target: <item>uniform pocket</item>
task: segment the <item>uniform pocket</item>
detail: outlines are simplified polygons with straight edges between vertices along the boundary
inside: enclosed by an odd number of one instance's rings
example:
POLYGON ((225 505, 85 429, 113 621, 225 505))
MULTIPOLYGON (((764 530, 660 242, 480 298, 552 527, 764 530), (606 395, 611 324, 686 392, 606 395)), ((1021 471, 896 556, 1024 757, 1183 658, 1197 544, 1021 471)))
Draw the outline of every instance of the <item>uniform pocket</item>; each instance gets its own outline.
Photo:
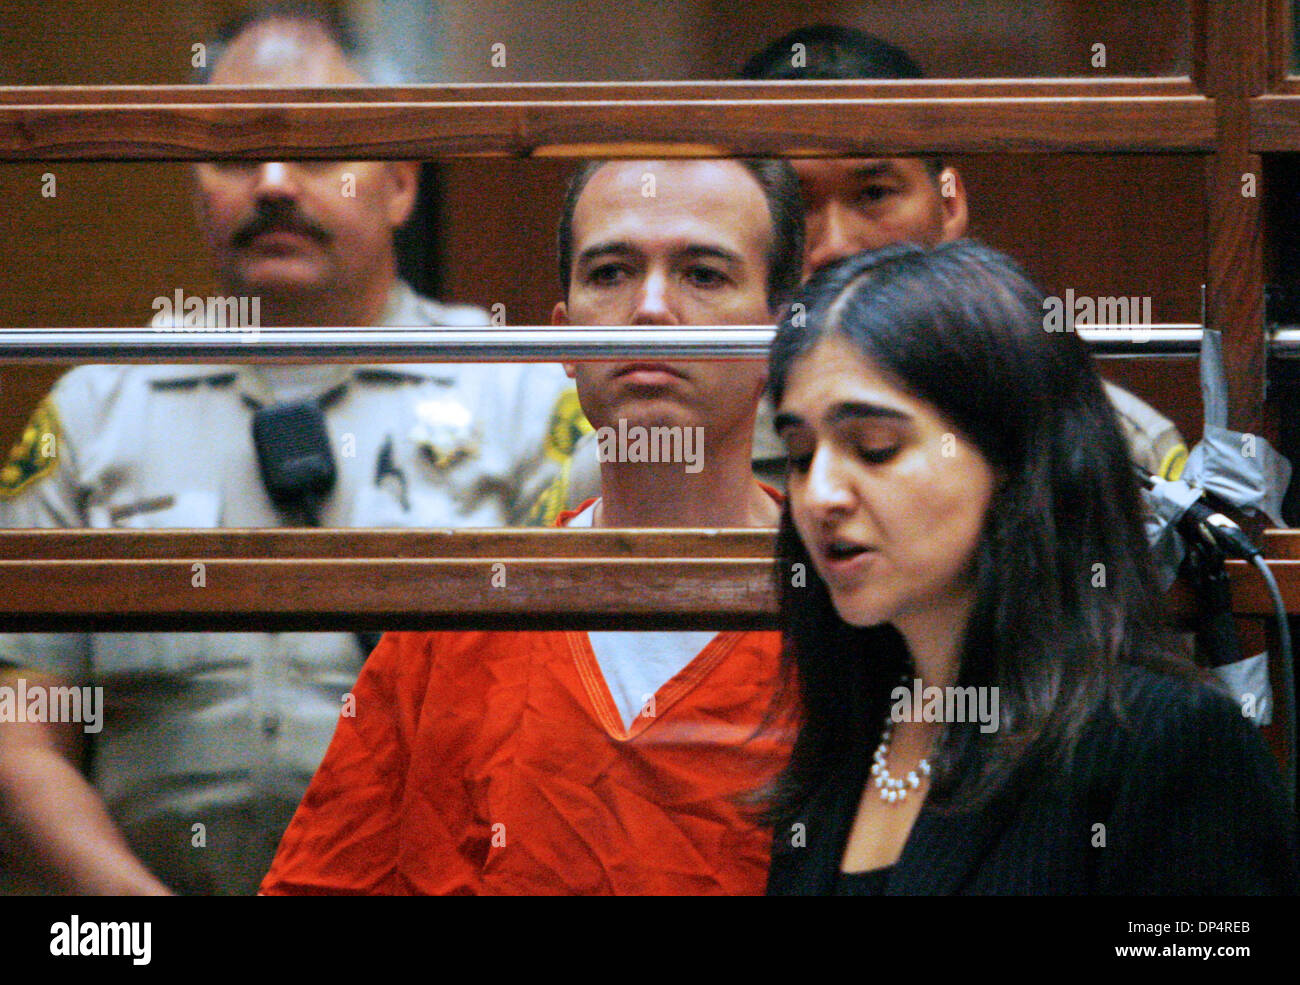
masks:
POLYGON ((220 525, 221 504, 219 494, 208 490, 186 490, 180 492, 128 499, 98 507, 94 511, 100 515, 92 518, 92 525, 136 529, 164 529, 168 528, 199 529, 215 528, 220 525))
MULTIPOLYGON (((124 700, 157 690, 166 690, 155 677, 190 672, 205 664, 225 661, 213 655, 211 643, 222 638, 205 634, 107 633, 94 635, 93 650, 94 671, 101 682, 114 682, 119 697, 124 700)), ((173 494, 128 498, 98 507, 93 525, 129 529, 209 529, 218 527, 220 516, 220 496, 209 490, 187 490, 173 494)), ((179 577, 188 578, 188 563, 176 562, 179 577)))

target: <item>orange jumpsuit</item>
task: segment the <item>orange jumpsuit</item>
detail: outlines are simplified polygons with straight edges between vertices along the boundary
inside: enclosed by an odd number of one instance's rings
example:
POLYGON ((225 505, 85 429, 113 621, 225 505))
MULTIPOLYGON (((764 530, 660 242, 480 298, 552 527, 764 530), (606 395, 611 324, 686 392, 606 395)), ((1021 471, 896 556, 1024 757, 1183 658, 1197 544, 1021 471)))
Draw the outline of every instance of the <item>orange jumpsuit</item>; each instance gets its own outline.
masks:
POLYGON ((722 632, 658 692, 626 731, 584 632, 459 632, 387 633, 367 662, 355 688, 355 717, 341 717, 332 743, 282 841, 262 888, 263 893, 512 894, 762 894, 770 852, 770 835, 740 800, 772 778, 788 757, 793 731, 787 724, 760 727, 776 685, 780 639, 778 632, 722 632))

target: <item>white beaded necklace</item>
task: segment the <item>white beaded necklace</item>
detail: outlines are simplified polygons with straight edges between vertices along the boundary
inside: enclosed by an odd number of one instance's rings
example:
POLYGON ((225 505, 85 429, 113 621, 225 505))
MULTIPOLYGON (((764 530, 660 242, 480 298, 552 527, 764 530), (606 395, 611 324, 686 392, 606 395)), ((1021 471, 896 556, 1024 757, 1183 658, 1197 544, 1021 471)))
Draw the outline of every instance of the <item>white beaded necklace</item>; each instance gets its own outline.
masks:
POLYGON ((923 777, 928 778, 931 773, 931 767, 927 757, 921 758, 915 769, 909 771, 903 779, 893 778, 886 766, 890 749, 893 725, 892 721, 887 718, 881 740, 872 756, 873 764, 870 771, 883 801, 890 803, 897 803, 905 800, 909 791, 919 789, 923 777))
POLYGON ((892 777, 886 765, 889 753, 892 730, 890 726, 886 726, 883 736, 872 757, 873 763, 871 771, 882 800, 891 803, 904 801, 909 791, 919 788, 922 777, 929 777, 931 768, 927 758, 921 758, 916 769, 910 770, 904 780, 892 777))

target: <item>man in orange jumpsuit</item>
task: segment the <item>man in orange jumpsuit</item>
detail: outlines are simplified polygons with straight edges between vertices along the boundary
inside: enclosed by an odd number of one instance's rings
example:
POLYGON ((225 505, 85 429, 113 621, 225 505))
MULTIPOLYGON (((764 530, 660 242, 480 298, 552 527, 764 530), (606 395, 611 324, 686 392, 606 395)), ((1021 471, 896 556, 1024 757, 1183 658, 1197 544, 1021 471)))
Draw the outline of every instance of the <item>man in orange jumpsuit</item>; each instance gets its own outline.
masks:
MULTIPOLYGON (((780 634, 769 632, 494 632, 388 633, 370 657, 355 688, 355 716, 341 718, 332 744, 288 830, 262 887, 263 893, 569 893, 602 894, 762 893, 771 839, 741 799, 773 776, 788 756, 790 733, 778 724, 762 725, 777 679, 780 634)), ((554 324, 660 325, 772 323, 800 280, 803 223, 797 178, 784 162, 719 161, 608 162, 583 169, 569 191, 559 239, 565 299, 553 311, 554 324)), ((647 361, 566 366, 601 442, 601 496, 561 515, 560 524, 601 527, 770 527, 779 521, 779 494, 754 480, 750 445, 766 368, 760 363, 647 361), (675 455, 647 455, 647 442, 675 455)))

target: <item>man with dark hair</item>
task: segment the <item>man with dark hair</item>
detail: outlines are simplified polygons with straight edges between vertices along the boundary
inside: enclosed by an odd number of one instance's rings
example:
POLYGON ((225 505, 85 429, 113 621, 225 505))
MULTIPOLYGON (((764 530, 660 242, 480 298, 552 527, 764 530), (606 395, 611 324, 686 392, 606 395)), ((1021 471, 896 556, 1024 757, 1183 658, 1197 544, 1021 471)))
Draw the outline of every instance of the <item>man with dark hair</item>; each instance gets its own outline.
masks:
MULTIPOLYGON (((919 158, 801 159, 792 162, 801 179, 805 201, 807 228, 805 276, 838 258, 900 241, 911 241, 931 246, 963 236, 967 225, 966 193, 959 173, 936 157, 919 158)), ((740 74, 746 79, 771 80, 921 79, 925 73, 904 50, 866 32, 837 26, 818 25, 797 29, 780 38, 746 62, 740 74)))
MULTIPOLYGON (((778 312, 791 300, 801 281, 800 272, 804 247, 803 203, 797 176, 786 162, 760 159, 737 159, 737 163, 748 171, 762 191, 773 233, 767 258, 767 300, 772 313, 778 312)), ((595 435, 584 419, 584 438, 576 434, 569 439, 574 451, 562 464, 560 473, 533 506, 529 519, 540 525, 552 525, 561 512, 599 494, 600 484, 599 451, 595 435)), ((560 283, 565 296, 569 294, 573 265, 573 221, 576 205, 589 179, 604 166, 605 162, 591 162, 579 169, 568 185, 562 209, 557 238, 560 283)), ((776 440, 770 428, 756 427, 754 439, 765 447, 776 440)), ((778 470, 759 471, 759 478, 779 487, 782 481, 778 470)), ((760 419, 767 404, 765 397, 760 406, 760 419)))
MULTIPOLYGON (((740 800, 774 774, 788 755, 788 730, 763 723, 776 682, 780 637, 764 632, 439 632, 386 634, 356 683, 356 716, 340 718, 336 735, 261 887, 264 893, 758 894, 764 889, 771 837, 740 800)), ((565 297, 552 311, 554 324, 671 326, 769 322, 798 276, 801 232, 793 173, 782 162, 616 161, 588 167, 575 180, 561 235, 565 297), (781 219, 786 199, 794 203, 790 222, 781 219)), ((750 440, 766 367, 760 362, 645 361, 569 365, 583 408, 610 454, 601 455, 599 496, 559 516, 568 527, 764 527, 777 522, 780 496, 752 476, 750 440), (632 448, 656 443, 699 454, 646 458, 632 448)))
MULTIPOLYGON (((806 276, 835 260, 904 240, 931 247, 966 234, 968 217, 966 192, 959 173, 936 156, 922 158, 800 159, 792 162, 803 187, 807 222, 806 276)), ((864 31, 833 25, 815 25, 791 31, 748 60, 740 73, 747 79, 782 80, 917 79, 925 77, 919 65, 902 49, 864 31)), ((1109 382, 1105 387, 1126 435, 1135 462, 1153 474, 1176 479, 1188 452, 1175 426, 1141 399, 1109 382)), ((773 444, 756 441, 756 449, 778 450, 773 444)), ((756 458, 757 470, 772 465, 756 458)), ((759 428, 768 424, 766 414, 760 414, 759 428)))
POLYGON ((905 50, 867 32, 841 26, 821 24, 796 29, 776 40, 746 61, 740 73, 742 78, 779 80, 786 79, 921 79, 925 73, 905 50))
MULTIPOLYGON (((965 236, 968 221, 967 194, 960 173, 936 156, 907 158, 874 158, 792 159, 802 187, 806 224, 804 277, 843 257, 905 240, 930 247, 965 236)), ((792 30, 746 61, 741 73, 744 78, 776 80, 917 79, 925 76, 918 64, 902 49, 864 31, 834 25, 817 25, 792 30)), ((1107 392, 1128 438, 1135 462, 1153 474, 1175 479, 1186 459, 1187 450, 1174 424, 1144 402, 1114 384, 1106 383, 1107 392)), ((560 475, 533 509, 534 520, 549 521, 565 506, 571 507, 593 492, 598 481, 595 443, 589 436, 578 443, 560 475)), ((765 399, 760 406, 753 443, 755 474, 776 487, 784 486, 785 452, 773 433, 771 404, 765 399)))
MULTIPOLYGON (((803 209, 800 188, 791 169, 785 163, 770 160, 741 158, 736 162, 745 167, 763 192, 773 231, 768 257, 767 288, 769 306, 775 311, 787 304, 800 285, 798 273, 804 242, 802 219, 803 209)), ((583 166, 570 181, 565 194, 557 236, 557 253, 560 283, 563 293, 568 296, 571 284, 573 255, 573 220, 577 203, 588 182, 607 162, 593 161, 583 166)))
MULTIPOLYGON (((62 377, 0 477, 0 525, 12 527, 492 527, 517 522, 560 467, 546 449, 547 411, 573 389, 557 365, 233 365, 87 365, 62 377), (276 422, 315 420, 328 475, 297 491, 265 481, 266 464, 298 453, 301 431, 276 422)), ((252 893, 329 740, 338 711, 375 639, 338 632, 281 634, 25 634, 0 638, 0 679, 16 677, 34 689, 74 682, 102 688, 108 708, 88 756, 75 724, 0 723, 0 799, 8 822, 36 848, 32 855, 63 888, 82 893, 252 893)), ((155 301, 158 326, 256 331, 261 326, 485 326, 484 311, 424 299, 397 277, 392 237, 414 205, 418 170, 414 161, 209 161, 196 165, 197 209, 222 290, 252 322, 213 324, 167 292, 155 301)), ((278 4, 243 17, 209 50, 207 81, 219 85, 354 85, 363 81, 352 33, 337 16, 303 4, 278 4)))
MULTIPOLYGON (((839 257, 907 238, 930 245, 960 237, 966 224, 966 196, 959 172, 933 157, 850 161, 800 159, 795 165, 803 183, 808 230, 806 275, 839 257)), ((922 79, 923 71, 905 50, 866 32, 837 26, 819 25, 794 30, 749 59, 741 70, 741 78, 759 80, 922 79)))

